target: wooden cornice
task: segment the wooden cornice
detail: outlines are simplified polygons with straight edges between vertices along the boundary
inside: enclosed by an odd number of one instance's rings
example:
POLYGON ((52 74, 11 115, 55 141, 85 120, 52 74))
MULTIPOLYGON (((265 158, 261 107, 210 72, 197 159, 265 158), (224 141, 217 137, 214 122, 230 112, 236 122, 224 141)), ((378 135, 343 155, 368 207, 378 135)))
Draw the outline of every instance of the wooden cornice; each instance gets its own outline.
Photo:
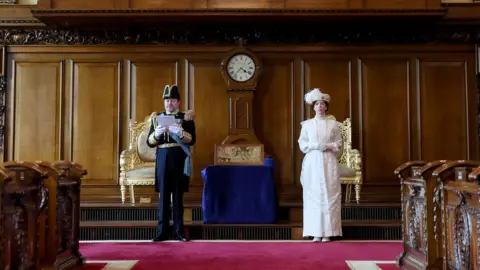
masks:
POLYGON ((372 19, 384 19, 401 18, 406 20, 422 18, 438 20, 446 15, 447 9, 422 9, 408 10, 355 9, 317 10, 305 10, 297 9, 293 10, 283 9, 220 9, 210 10, 202 9, 188 10, 180 9, 158 10, 149 9, 141 10, 136 9, 120 10, 56 10, 34 9, 32 12, 33 16, 48 25, 52 25, 66 27, 91 24, 92 25, 101 23, 103 25, 113 22, 116 26, 121 22, 124 24, 139 24, 143 23, 148 24, 158 22, 183 22, 214 21, 218 22, 231 21, 250 21, 254 19, 258 21, 286 20, 293 21, 309 20, 322 21, 338 21, 372 19))
POLYGON ((183 23, 212 22, 219 23, 234 21, 259 23, 267 21, 287 21, 291 22, 297 21, 341 22, 358 21, 363 22, 368 20, 381 21, 387 20, 408 21, 426 21, 444 23, 456 23, 476 25, 480 24, 480 4, 446 4, 439 8, 411 9, 369 9, 365 8, 351 9, 282 9, 278 8, 264 9, 75 9, 60 9, 42 8, 38 6, 0 6, 0 27, 14 28, 33 27, 96 27, 108 28, 109 24, 122 27, 133 25, 138 26, 139 24, 150 25, 157 23, 179 22, 183 23))
POLYGON ((473 4, 449 4, 444 6, 448 9, 448 11, 443 20, 449 22, 455 22, 459 21, 463 22, 480 23, 480 3, 475 3, 477 4, 471 3, 473 4))
POLYGON ((0 26, 3 27, 43 27, 46 25, 38 19, 32 16, 31 10, 33 6, 10 6, 6 5, 4 6, 0 6, 0 26))

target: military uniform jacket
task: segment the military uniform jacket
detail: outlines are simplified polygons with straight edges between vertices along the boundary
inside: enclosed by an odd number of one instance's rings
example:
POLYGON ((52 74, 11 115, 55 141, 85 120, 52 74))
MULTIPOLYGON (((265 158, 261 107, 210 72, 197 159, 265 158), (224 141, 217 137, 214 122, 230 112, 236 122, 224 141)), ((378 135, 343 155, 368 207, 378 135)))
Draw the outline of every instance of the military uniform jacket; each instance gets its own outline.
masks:
POLYGON ((181 181, 181 186, 184 192, 187 192, 189 187, 189 177, 183 173, 187 155, 175 140, 167 133, 160 135, 160 138, 154 138, 154 132, 157 126, 157 116, 162 115, 174 115, 178 123, 180 122, 183 129, 183 137, 181 138, 182 142, 189 146, 193 146, 196 140, 195 127, 192 110, 185 113, 181 112, 170 114, 165 112, 157 113, 152 113, 150 120, 151 121, 149 133, 147 140, 147 145, 152 148, 157 147, 156 153, 155 180, 155 188, 156 192, 160 192, 160 188, 159 185, 163 185, 165 181, 181 181), (168 168, 169 172, 174 171, 175 179, 165 179, 165 173, 168 168))

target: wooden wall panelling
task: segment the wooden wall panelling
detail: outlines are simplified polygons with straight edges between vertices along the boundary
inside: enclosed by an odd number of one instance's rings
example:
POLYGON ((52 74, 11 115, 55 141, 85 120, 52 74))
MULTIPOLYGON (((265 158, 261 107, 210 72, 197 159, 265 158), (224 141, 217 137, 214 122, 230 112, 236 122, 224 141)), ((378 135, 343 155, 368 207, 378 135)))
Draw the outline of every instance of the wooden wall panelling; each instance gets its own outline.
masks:
MULTIPOLYGON (((130 0, 129 8, 140 9, 204 9, 208 8, 207 3, 210 1, 206 0, 178 0, 174 1, 166 0, 130 0)), ((216 1, 211 1, 214 2, 216 1)))
POLYGON ((195 122, 197 133, 197 140, 192 152, 193 156, 192 166, 193 173, 191 181, 192 185, 203 186, 203 181, 201 178, 200 171, 207 166, 213 164, 214 152, 214 145, 219 144, 227 137, 229 124, 228 101, 228 96, 225 83, 220 72, 220 63, 222 55, 218 54, 210 55, 206 57, 197 56, 188 58, 188 73, 186 78, 189 96, 193 99, 191 109, 195 110, 195 122))
POLYGON ((72 71, 70 85, 71 89, 70 112, 70 146, 68 152, 68 160, 74 160, 88 168, 89 174, 82 182, 86 184, 117 184, 119 166, 118 163, 120 147, 119 143, 120 137, 120 92, 122 88, 120 75, 121 69, 120 59, 111 59, 93 60, 75 59, 70 62, 72 71))
MULTIPOLYGON (((399 186, 391 172, 398 163, 413 159, 473 159, 477 157, 476 127, 474 46, 457 46, 415 47, 409 46, 360 48, 352 46, 342 48, 313 46, 253 47, 265 65, 254 99, 254 127, 267 152, 272 155, 277 164, 275 175, 281 201, 297 201, 301 199, 299 180, 302 157, 297 144, 300 128, 300 122, 312 116, 312 109, 304 104, 303 96, 307 90, 317 86, 332 96, 330 111, 340 121, 350 116, 353 124, 353 147, 361 150, 364 161, 365 184, 361 197, 366 201, 397 201, 399 186), (441 140, 448 140, 452 145, 435 143, 441 140)), ((127 127, 129 118, 141 120, 152 111, 164 110, 161 99, 164 83, 178 83, 183 92, 182 109, 194 109, 197 129, 197 143, 193 150, 193 172, 191 193, 186 194, 186 201, 200 201, 203 182, 200 175, 201 170, 212 163, 214 144, 220 143, 228 134, 228 95, 219 68, 221 59, 231 47, 158 47, 142 46, 141 53, 136 46, 68 47, 12 46, 8 68, 14 83, 10 86, 7 148, 8 158, 30 160, 57 158, 72 158, 86 167, 90 172, 84 181, 83 200, 107 200, 120 201, 118 185, 118 156, 127 146, 127 127)), ((152 187, 142 187, 135 192, 140 195, 148 195, 156 199, 152 187)))
POLYGON ((426 0, 426 7, 429 8, 433 8, 437 9, 442 7, 442 0, 426 0))
POLYGON ((116 9, 129 9, 129 0, 112 0, 90 1, 63 0, 39 0, 36 8, 43 9, 60 9, 67 10, 82 9, 93 10, 97 9, 101 10, 116 9))
POLYGON ((451 54, 447 57, 442 57, 438 54, 423 55, 416 59, 417 87, 417 105, 420 110, 419 124, 420 134, 418 147, 421 155, 417 159, 432 160, 440 158, 449 160, 478 159, 477 139, 476 102, 477 97, 475 71, 475 54, 451 54), (453 133, 449 130, 458 130, 453 133))
POLYGON ((392 54, 379 54, 362 57, 357 61, 359 76, 359 87, 358 91, 359 105, 357 118, 360 119, 358 147, 361 151, 363 159, 364 172, 368 177, 367 183, 379 183, 383 184, 387 181, 398 182, 390 174, 396 165, 410 159, 410 138, 409 101, 411 85, 410 78, 410 62, 407 56, 392 54))
POLYGON ((8 160, 49 160, 66 159, 85 164, 89 171, 89 177, 85 178, 83 185, 116 185, 118 177, 118 154, 120 147, 120 94, 121 89, 120 80, 121 64, 119 59, 101 57, 97 54, 83 55, 67 55, 19 54, 11 57, 9 68, 13 78, 9 98, 8 160))
POLYGON ((254 97, 254 128, 259 139, 264 144, 265 152, 274 158, 276 168, 275 177, 277 186, 282 187, 284 186, 291 187, 299 184, 299 180, 294 178, 296 170, 295 158, 295 153, 298 147, 295 142, 297 138, 294 132, 300 123, 294 121, 295 101, 294 97, 297 90, 294 75, 294 67, 295 59, 289 55, 285 56, 274 55, 262 57, 263 69, 254 97))
POLYGON ((38 0, 37 7, 39 9, 51 9, 53 6, 53 1, 55 0, 38 0))
POLYGON ((325 0, 321 1, 309 0, 284 0, 284 8, 287 9, 347 9, 349 8, 349 4, 352 0, 325 0))
POLYGON ((40 57, 36 58, 31 55, 24 58, 9 59, 9 73, 11 74, 9 96, 9 101, 7 114, 9 118, 8 139, 7 149, 8 153, 8 160, 25 160, 29 161, 42 160, 55 160, 63 158, 62 144, 64 140, 63 125, 65 114, 64 108, 65 88, 63 82, 65 70, 64 60, 62 56, 40 57))
POLYGON ((441 6, 440 0, 364 0, 364 8, 369 9, 417 9, 436 8, 440 8, 441 6))
MULTIPOLYGON (((245 0, 241 1, 229 0, 208 0, 207 3, 207 7, 210 9, 246 9, 244 8, 251 9, 270 9, 271 7, 272 0, 245 0)), ((276 2, 282 2, 280 1, 276 0, 278 1, 276 2)))
POLYGON ((441 0, 320 0, 250 0, 244 1, 222 0, 179 0, 175 1, 161 0, 113 0, 91 1, 61 0, 40 0, 37 8, 46 9, 62 9, 66 10, 71 9, 105 10, 114 9, 186 9, 263 9, 291 9, 289 10, 300 9, 324 10, 333 9, 416 9, 441 8, 441 0))
MULTIPOLYGON (((343 121, 347 118, 351 118, 353 123, 358 123, 357 113, 353 113, 353 109, 356 108, 358 83, 356 83, 358 71, 355 67, 356 63, 355 55, 347 52, 342 54, 328 52, 330 53, 301 55, 302 63, 301 69, 304 73, 302 76, 302 85, 298 88, 301 95, 300 102, 303 104, 293 109, 297 112, 301 111, 302 117, 302 121, 314 117, 313 107, 304 103, 304 94, 314 88, 320 88, 322 92, 328 93, 331 97, 328 113, 334 115, 338 121, 343 121)), ((295 177, 298 188, 302 187, 299 182, 303 155, 298 149, 298 143, 295 141, 295 148, 297 157, 296 164, 296 173, 295 177)), ((294 124, 296 129, 295 136, 296 141, 300 137, 300 120, 294 124)), ((356 129, 352 129, 352 137, 358 137, 356 129)))
MULTIPOLYGON (((163 101, 162 97, 163 93, 163 89, 162 85, 169 84, 179 84, 178 80, 179 74, 179 60, 175 59, 161 60, 144 60, 136 59, 129 62, 129 70, 127 76, 129 77, 131 90, 131 119, 139 121, 143 121, 145 117, 156 111, 163 107, 163 101)), ((184 96, 182 95, 182 100, 184 102, 184 96)), ((186 105, 182 101, 182 105, 186 105)), ((183 90, 185 88, 179 88, 183 90)))
MULTIPOLYGON (((329 113, 335 116, 339 122, 352 117, 352 102, 357 89, 355 82, 356 68, 354 71, 354 66, 356 62, 355 57, 347 54, 346 56, 332 53, 318 57, 303 56, 305 74, 304 81, 305 89, 310 90, 314 88, 319 88, 330 95, 332 100, 329 106, 329 113)), ((306 119, 313 117, 314 114, 313 107, 306 105, 304 113, 306 119)), ((301 135, 298 132, 297 136, 301 135)))

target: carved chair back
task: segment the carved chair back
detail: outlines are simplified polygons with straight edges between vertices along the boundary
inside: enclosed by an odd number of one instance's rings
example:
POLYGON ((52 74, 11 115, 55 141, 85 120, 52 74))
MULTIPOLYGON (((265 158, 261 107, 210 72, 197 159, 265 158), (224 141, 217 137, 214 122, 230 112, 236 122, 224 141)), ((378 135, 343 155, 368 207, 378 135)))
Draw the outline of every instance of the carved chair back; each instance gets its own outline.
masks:
POLYGON ((129 150, 134 150, 134 155, 127 156, 125 161, 127 170, 131 170, 144 167, 149 167, 154 166, 156 149, 155 148, 151 148, 147 145, 147 141, 150 125, 150 120, 151 116, 149 115, 142 122, 138 122, 134 120, 129 120, 129 130, 130 134, 129 139, 129 150))
POLYGON ((0 166, 0 269, 6 269, 6 265, 11 265, 11 254, 8 247, 4 247, 3 243, 7 243, 3 239, 8 237, 6 233, 9 230, 6 230, 6 219, 4 207, 4 194, 3 190, 5 185, 12 181, 14 174, 10 172, 6 169, 0 166))
POLYGON ((442 213, 440 207, 435 203, 434 198, 435 191, 438 190, 436 182, 436 178, 432 176, 434 170, 449 162, 445 160, 437 160, 432 162, 418 161, 410 161, 403 164, 395 170, 395 174, 399 177, 401 186, 401 194, 403 245, 404 249, 402 254, 399 258, 399 264, 403 266, 407 269, 414 268, 425 268, 440 269, 442 264, 441 225, 440 221, 442 213))
MULTIPOLYGON (((351 151, 357 151, 352 149, 352 127, 350 118, 346 118, 343 122, 338 122, 338 126, 340 130, 343 144, 342 147, 341 151, 339 151, 338 156, 339 164, 350 168, 354 167, 354 161, 352 156, 350 155, 351 151)), ((329 119, 336 120, 336 119, 333 115, 329 115, 327 118, 329 119)))
POLYGON ((70 251, 71 262, 77 265, 81 263, 81 256, 78 251, 79 243, 78 237, 79 233, 80 207, 80 194, 81 178, 87 174, 87 171, 80 165, 76 163, 68 161, 58 161, 54 162, 40 161, 36 163, 48 171, 49 179, 44 182, 49 190, 49 199, 47 235, 46 243, 48 248, 47 248, 44 260, 42 261, 43 265, 47 265, 53 267, 58 259, 57 255, 68 250, 70 251))
POLYGON ((480 166, 480 161, 460 160, 449 162, 440 167, 433 172, 433 176, 437 178, 442 191, 439 199, 441 202, 442 212, 443 234, 445 237, 442 244, 444 248, 443 253, 444 262, 446 269, 476 269, 480 268, 480 263, 478 260, 478 252, 477 248, 480 244, 479 233, 480 207, 479 203, 480 199, 479 191, 480 187, 476 178, 476 173, 472 171, 480 166), (473 177, 466 177, 471 173, 473 177))
POLYGON ((19 161, 11 161, 4 164, 5 168, 13 173, 13 179, 3 186, 2 194, 3 232, 0 237, 4 237, 8 244, 3 247, 5 251, 7 259, 4 263, 12 269, 33 269, 37 263, 45 253, 45 233, 44 229, 46 225, 46 210, 48 202, 47 191, 44 185, 44 180, 48 177, 48 173, 35 163, 19 161))

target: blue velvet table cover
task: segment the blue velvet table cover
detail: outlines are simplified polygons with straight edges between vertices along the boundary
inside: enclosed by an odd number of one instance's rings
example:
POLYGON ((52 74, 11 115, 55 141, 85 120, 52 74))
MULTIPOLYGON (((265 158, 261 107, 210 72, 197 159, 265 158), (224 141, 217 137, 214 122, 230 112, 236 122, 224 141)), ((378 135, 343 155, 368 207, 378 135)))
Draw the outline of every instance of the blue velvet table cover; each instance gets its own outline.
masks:
POLYGON ((274 180, 273 163, 268 161, 262 166, 209 166, 202 171, 202 177, 204 182, 204 186, 202 202, 203 218, 203 223, 216 224, 269 224, 276 223, 277 219, 277 200, 274 180))

